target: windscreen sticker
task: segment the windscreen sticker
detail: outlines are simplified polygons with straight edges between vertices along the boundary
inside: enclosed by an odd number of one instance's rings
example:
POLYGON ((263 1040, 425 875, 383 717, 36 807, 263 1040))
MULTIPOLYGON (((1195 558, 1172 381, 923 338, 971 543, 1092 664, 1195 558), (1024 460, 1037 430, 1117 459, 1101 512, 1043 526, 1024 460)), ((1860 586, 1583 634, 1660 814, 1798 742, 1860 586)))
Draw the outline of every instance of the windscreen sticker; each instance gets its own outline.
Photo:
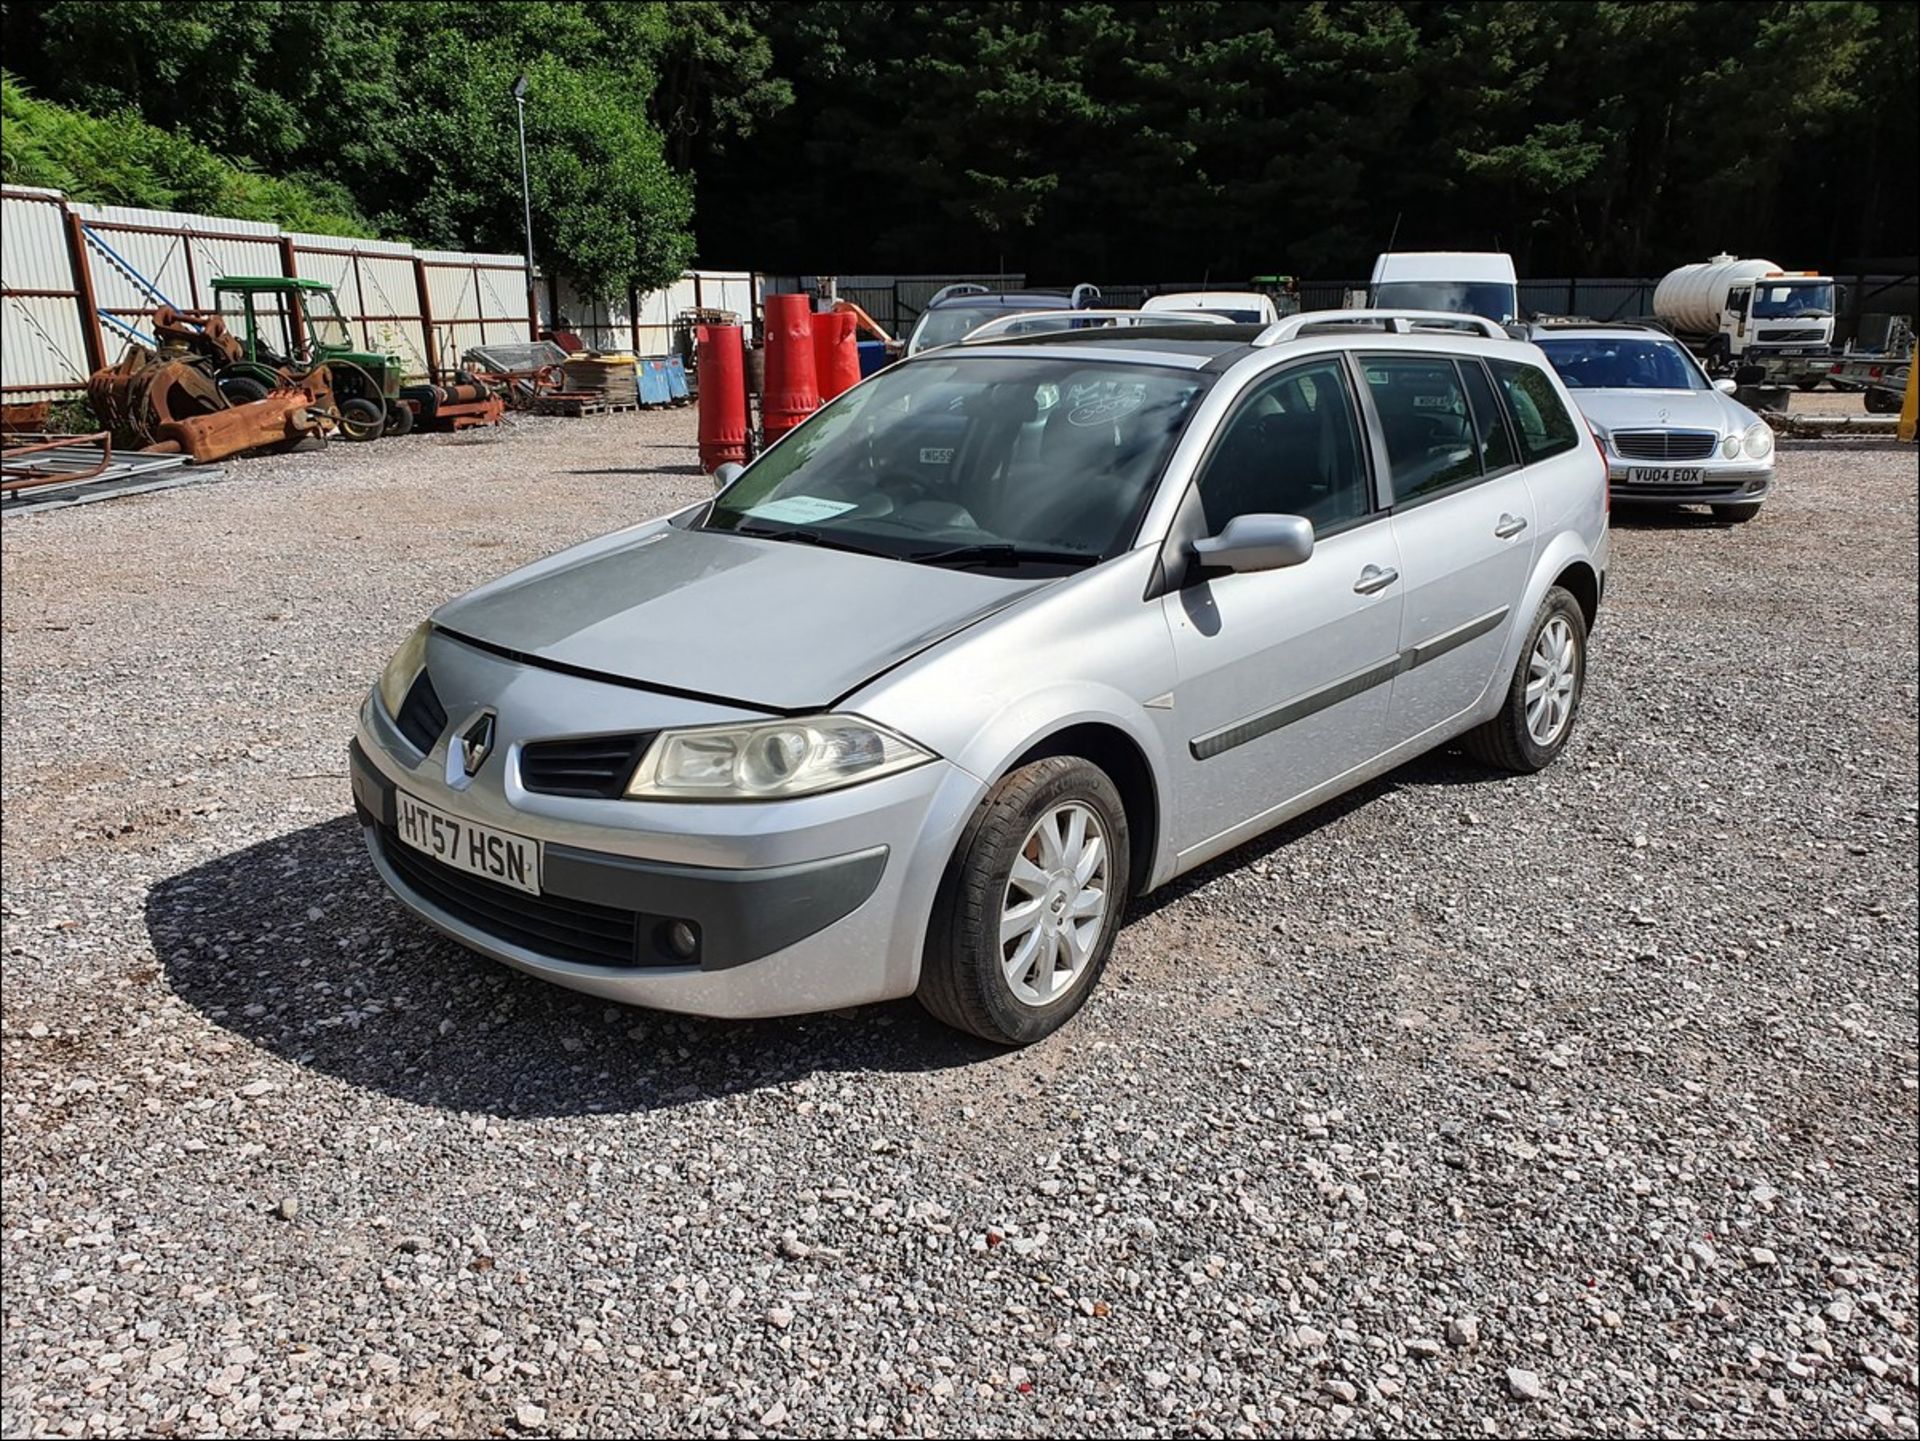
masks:
POLYGON ((1067 396, 1068 412, 1066 418, 1069 424, 1078 427, 1093 427, 1113 422, 1139 408, 1147 397, 1145 385, 1108 382, 1096 385, 1071 386, 1067 396))
POLYGON ((749 508, 743 513, 750 517, 793 523, 807 523, 827 519, 855 508, 855 502, 843 502, 802 495, 794 495, 771 500, 749 508))

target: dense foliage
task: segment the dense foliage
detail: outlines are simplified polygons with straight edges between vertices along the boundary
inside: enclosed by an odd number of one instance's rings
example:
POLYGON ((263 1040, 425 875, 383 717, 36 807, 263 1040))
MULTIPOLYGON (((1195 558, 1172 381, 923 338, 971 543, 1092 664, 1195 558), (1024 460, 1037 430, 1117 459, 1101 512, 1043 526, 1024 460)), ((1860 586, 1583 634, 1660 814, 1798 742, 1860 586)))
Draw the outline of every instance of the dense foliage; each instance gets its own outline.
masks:
POLYGON ((1916 116, 1916 14, 1912 3, 1747 3, 1743 0, 1629 0, 1625 3, 896 4, 826 0, 779 8, 768 18, 777 72, 792 78, 796 99, 751 147, 731 147, 702 176, 701 253, 712 260, 827 269, 1022 269, 1057 280, 1192 278, 1276 271, 1356 277, 1396 229, 1401 248, 1509 248, 1526 274, 1646 274, 1723 247, 1801 265, 1913 252, 1917 215, 1909 166, 1916 116))
MULTIPOLYGON (((652 286, 689 260, 772 270, 1016 270, 1053 280, 1236 277, 1266 271, 1355 276, 1382 245, 1512 249, 1524 273, 1646 273, 1723 247, 1815 267, 1912 252, 1918 212, 1910 178, 1920 6, 1859 0, 1598 0, 1594 3, 1011 3, 609 4, 276 0, 7 0, 0 8, 7 63, 39 96, 99 117, 131 112, 268 175, 282 176, 388 234, 446 247, 520 248, 519 164, 509 83, 526 72, 536 248, 544 262, 605 290, 652 286)), ((50 148, 17 144, 10 90, 6 173, 50 148)), ((95 155, 109 178, 120 161, 110 146, 95 155)))
POLYGON ((234 165, 203 146, 124 113, 97 118, 32 97, 11 75, 0 74, 0 178, 12 184, 53 188, 92 202, 203 212, 275 224, 291 230, 363 237, 374 233, 342 187, 265 176, 234 165))

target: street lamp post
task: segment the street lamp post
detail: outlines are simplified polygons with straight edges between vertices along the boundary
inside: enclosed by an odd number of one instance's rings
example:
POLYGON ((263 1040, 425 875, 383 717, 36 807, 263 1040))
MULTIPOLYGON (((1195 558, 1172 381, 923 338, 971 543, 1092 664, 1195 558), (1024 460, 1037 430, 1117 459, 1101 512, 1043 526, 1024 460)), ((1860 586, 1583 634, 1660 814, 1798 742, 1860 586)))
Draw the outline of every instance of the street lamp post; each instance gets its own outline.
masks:
POLYGON ((528 88, 528 77, 522 72, 511 86, 511 94, 516 103, 523 196, 526 277, 530 339, 539 340, 538 310, 535 286, 535 270, 532 237, 530 191, 525 128, 525 100, 528 88))

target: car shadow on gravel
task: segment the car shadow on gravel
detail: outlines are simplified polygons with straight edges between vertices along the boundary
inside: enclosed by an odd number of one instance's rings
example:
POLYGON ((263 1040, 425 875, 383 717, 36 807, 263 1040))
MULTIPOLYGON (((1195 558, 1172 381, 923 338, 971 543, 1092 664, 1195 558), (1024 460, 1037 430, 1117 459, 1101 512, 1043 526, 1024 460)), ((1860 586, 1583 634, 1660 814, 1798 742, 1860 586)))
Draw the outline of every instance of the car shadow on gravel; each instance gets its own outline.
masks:
POLYGON ((1150 915, 1220 877, 1286 848, 1397 790, 1486 786, 1512 782, 1514 777, 1481 764, 1455 749, 1440 749, 1421 756, 1384 775, 1344 793, 1202 865, 1132 903, 1125 918, 1128 924, 1150 915))
POLYGON ((1611 528, 1625 530, 1678 530, 1701 529, 1729 530, 1738 528, 1738 524, 1719 517, 1715 512, 1702 506, 1698 508, 1617 507, 1610 513, 1611 528))
POLYGON ((814 1074, 930 1070, 976 1062, 999 1052, 936 1023, 911 1001, 778 1021, 715 1022, 614 1004, 551 985, 466 951, 408 913, 384 891, 366 855, 356 819, 342 816, 212 860, 155 884, 148 893, 144 915, 155 953, 173 992, 222 1028, 299 1066, 420 1105, 517 1117, 646 1111, 798 1081, 814 1074))

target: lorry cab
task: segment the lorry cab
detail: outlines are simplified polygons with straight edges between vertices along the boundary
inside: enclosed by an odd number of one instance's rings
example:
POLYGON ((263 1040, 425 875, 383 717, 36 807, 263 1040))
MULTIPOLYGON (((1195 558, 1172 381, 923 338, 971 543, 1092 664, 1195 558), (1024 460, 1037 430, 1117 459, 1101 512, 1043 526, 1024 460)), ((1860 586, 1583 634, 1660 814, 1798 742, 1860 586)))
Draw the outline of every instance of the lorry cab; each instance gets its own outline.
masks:
POLYGON ((1367 298, 1372 309, 1412 309, 1477 315, 1503 325, 1520 319, 1516 272, 1511 256, 1501 252, 1389 252, 1376 257, 1367 298))

